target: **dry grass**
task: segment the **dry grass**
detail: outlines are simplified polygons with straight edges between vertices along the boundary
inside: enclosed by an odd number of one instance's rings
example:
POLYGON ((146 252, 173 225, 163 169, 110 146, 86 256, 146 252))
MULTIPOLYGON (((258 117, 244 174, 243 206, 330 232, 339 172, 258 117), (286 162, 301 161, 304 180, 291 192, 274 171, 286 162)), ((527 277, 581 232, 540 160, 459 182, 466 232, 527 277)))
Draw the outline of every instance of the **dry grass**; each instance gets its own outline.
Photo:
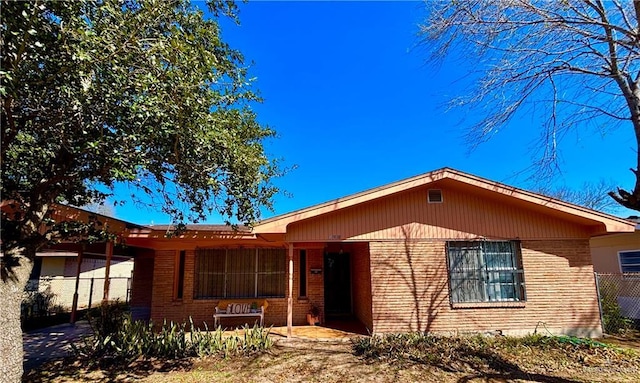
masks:
POLYGON ((483 382, 528 381, 566 383, 581 382, 636 382, 640 372, 640 361, 638 351, 618 351, 624 344, 624 340, 616 340, 618 348, 578 346, 573 350, 571 345, 549 344, 545 347, 513 343, 501 339, 474 340, 470 343, 464 343, 458 338, 449 338, 436 346, 440 348, 438 358, 371 357, 357 356, 352 343, 343 341, 329 342, 294 340, 279 340, 269 352, 249 357, 239 357, 228 359, 212 358, 190 359, 166 362, 156 360, 135 362, 126 369, 112 370, 86 370, 79 365, 61 362, 50 364, 36 373, 32 373, 26 380, 40 382, 135 381, 158 383, 163 382, 335 382, 483 382))

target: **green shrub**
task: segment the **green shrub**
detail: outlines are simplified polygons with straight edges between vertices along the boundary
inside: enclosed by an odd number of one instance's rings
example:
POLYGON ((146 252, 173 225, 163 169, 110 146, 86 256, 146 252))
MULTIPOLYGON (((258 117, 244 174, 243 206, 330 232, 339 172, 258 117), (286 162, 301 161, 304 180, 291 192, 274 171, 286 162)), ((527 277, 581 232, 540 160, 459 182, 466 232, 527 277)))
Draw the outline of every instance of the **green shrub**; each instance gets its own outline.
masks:
POLYGON ((77 345, 73 346, 76 356, 90 364, 97 364, 102 367, 112 364, 125 365, 139 358, 151 358, 170 359, 212 355, 226 358, 230 356, 254 354, 268 349, 274 344, 269 335, 270 331, 258 326, 250 327, 246 326, 242 329, 243 335, 226 333, 219 327, 214 331, 208 331, 206 325, 204 331, 195 327, 190 319, 190 334, 186 331, 187 325, 184 323, 164 322, 158 331, 154 331, 154 324, 141 321, 133 321, 128 313, 124 312, 118 308, 109 307, 102 310, 102 316, 93 323, 94 335, 77 345))
POLYGON ((608 334, 622 334, 629 330, 633 327, 633 321, 629 318, 624 317, 617 301, 614 296, 614 299, 603 299, 601 303, 602 307, 604 332, 608 334))
POLYGON ((602 317, 604 332, 608 334, 622 334, 633 327, 633 321, 629 318, 623 316, 621 308, 618 303, 617 299, 619 291, 619 282, 615 280, 605 279, 598 279, 599 285, 600 302, 602 313, 602 317))
POLYGON ((196 327, 190 322, 192 330, 191 333, 191 342, 195 355, 200 356, 216 355, 224 358, 236 355, 249 355, 267 350, 273 345, 273 341, 269 336, 271 330, 255 325, 252 327, 245 326, 242 328, 243 336, 241 337, 236 333, 232 335, 228 334, 219 326, 215 331, 209 331, 205 323, 205 330, 203 331, 196 327))
POLYGON ((66 310, 60 305, 56 304, 57 295, 51 291, 51 278, 41 278, 36 285, 30 284, 27 285, 23 294, 23 299, 21 303, 21 319, 23 323, 33 319, 43 318, 48 316, 62 313, 66 310))
POLYGON ((378 336, 356 338, 353 342, 353 350, 355 354, 369 361, 382 360, 394 362, 408 361, 431 365, 451 370, 481 369, 487 366, 493 370, 513 369, 518 368, 508 360, 518 355, 538 355, 548 357, 552 355, 567 362, 581 363, 594 357, 603 357, 608 360, 614 360, 637 363, 640 359, 634 352, 613 347, 593 340, 568 336, 546 336, 537 334, 520 337, 475 335, 467 336, 443 336, 421 333, 403 333, 378 336))
POLYGON ((387 334, 383 336, 360 337, 353 340, 353 349, 355 354, 366 359, 381 359, 422 361, 430 363, 438 362, 445 352, 440 346, 442 344, 442 338, 435 335, 414 332, 415 333, 387 334))
POLYGON ((87 318, 91 326, 94 333, 98 336, 103 338, 118 331, 129 312, 129 307, 127 303, 118 300, 105 303, 98 307, 92 308, 87 312, 87 318))

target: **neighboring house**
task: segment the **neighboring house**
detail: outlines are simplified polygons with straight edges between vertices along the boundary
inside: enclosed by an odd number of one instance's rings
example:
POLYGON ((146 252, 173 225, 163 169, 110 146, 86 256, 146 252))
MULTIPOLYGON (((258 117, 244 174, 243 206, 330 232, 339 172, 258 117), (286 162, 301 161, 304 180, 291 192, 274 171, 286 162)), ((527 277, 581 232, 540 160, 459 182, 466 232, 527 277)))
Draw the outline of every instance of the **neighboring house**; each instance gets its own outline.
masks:
POLYGON ((595 237, 590 240, 591 250, 593 260, 594 270, 599 273, 640 273, 640 217, 633 216, 626 219, 636 223, 636 227, 634 232, 618 233, 595 237))
POLYGON ((598 273, 598 280, 600 288, 600 295, 605 299, 615 300, 620 308, 622 317, 631 318, 640 323, 640 217, 632 216, 627 219, 636 223, 635 232, 617 233, 595 237, 590 240, 591 252, 594 267, 594 271, 598 273))
MULTIPOLYGON (((44 248, 37 253, 23 303, 22 312, 23 317, 47 315, 53 311, 67 311, 71 309, 77 281, 78 309, 98 304, 106 297, 110 300, 126 301, 129 295, 133 264, 132 255, 139 250, 119 245, 108 245, 103 242, 81 245, 71 242, 64 242, 44 248), (105 277, 107 273, 107 264, 109 264, 109 275, 108 294, 105 294, 105 277), (81 267, 78 269, 78 256, 82 253, 81 267)), ((116 234, 124 234, 127 230, 142 227, 121 220, 67 205, 55 205, 52 220, 78 220, 86 222, 90 220, 96 223, 100 228, 116 234)), ((0 208, 10 211, 11 205, 6 201, 1 201, 0 208)))
MULTIPOLYGON (((63 310, 70 310, 72 306, 78 268, 78 253, 74 251, 64 250, 47 249, 37 253, 28 289, 45 293, 51 296, 51 304, 63 310)), ((103 293, 106 270, 106 256, 103 248, 94 252, 85 252, 82 259, 78 284, 78 308, 83 308, 100 303, 103 297, 103 293)), ((110 263, 110 283, 109 300, 128 301, 129 287, 134 264, 133 260, 130 256, 114 254, 110 263)))
POLYGON ((521 334, 537 331, 593 336, 602 334, 589 242, 591 237, 614 233, 633 232, 634 224, 623 219, 446 168, 262 221, 250 229, 211 225, 190 225, 184 233, 169 238, 165 235, 171 227, 157 226, 127 230, 124 236, 128 246, 136 248, 131 304, 136 315, 149 317, 157 323, 163 320, 205 322, 212 326, 214 309, 223 298, 266 298, 269 304, 265 317, 266 325, 301 325, 312 306, 318 306, 326 317, 354 316, 373 333, 416 331, 450 332, 487 331, 521 334))

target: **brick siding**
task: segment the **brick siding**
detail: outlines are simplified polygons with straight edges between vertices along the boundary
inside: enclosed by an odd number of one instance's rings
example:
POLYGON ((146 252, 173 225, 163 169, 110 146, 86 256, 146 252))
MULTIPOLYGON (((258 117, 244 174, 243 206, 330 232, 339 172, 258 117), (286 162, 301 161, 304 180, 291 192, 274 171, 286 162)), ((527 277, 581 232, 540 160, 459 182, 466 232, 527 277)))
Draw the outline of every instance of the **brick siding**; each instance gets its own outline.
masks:
POLYGON ((522 253, 527 295, 527 300, 522 307, 500 307, 452 308, 449 298, 449 288, 444 241, 375 242, 370 242, 374 333, 412 331, 453 332, 498 331, 517 334, 540 332, 562 333, 595 336, 600 334, 600 321, 588 240, 553 240, 535 241, 522 241, 522 253))
POLYGON ((371 287, 371 276, 369 250, 368 243, 359 243, 354 245, 351 255, 352 269, 352 282, 353 310, 354 314, 358 320, 364 324, 369 331, 373 330, 372 304, 371 287))
MULTIPOLYGON (((429 241, 391 241, 351 244, 353 310, 356 317, 375 333, 414 331, 453 332, 498 331, 517 334, 530 333, 535 331, 595 336, 600 333, 599 313, 589 249, 588 240, 522 240, 522 254, 527 297, 527 301, 514 307, 495 305, 479 307, 453 308, 449 299, 449 287, 444 240, 429 241)), ((173 299, 175 258, 178 251, 156 251, 154 266, 151 318, 157 323, 163 320, 186 321, 191 317, 198 326, 211 325, 214 308, 218 301, 213 299, 193 299, 194 265, 195 252, 191 249, 186 252, 184 296, 182 300, 173 299)), ((312 304, 324 309, 323 274, 310 274, 310 269, 322 269, 324 249, 320 248, 307 249, 307 297, 299 297, 299 249, 294 253, 294 277, 293 324, 298 325, 306 324, 306 316, 312 304)), ((286 325, 286 298, 270 298, 265 317, 265 325, 286 325)), ((247 322, 247 318, 224 318, 223 325, 227 327, 247 322)))
MULTIPOLYGON (((191 317, 195 325, 202 328, 206 323, 209 328, 213 326, 213 314, 219 299, 194 299, 195 250, 187 250, 185 260, 184 291, 182 300, 174 299, 175 273, 177 250, 171 250, 156 251, 154 266, 151 318, 155 323, 160 323, 164 320, 178 322, 186 322, 191 317)), ((302 325, 306 323, 306 315, 313 303, 323 311, 324 295, 322 274, 310 274, 309 269, 314 268, 322 269, 323 257, 323 249, 308 249, 307 254, 307 297, 299 297, 299 249, 294 252, 293 321, 294 325, 302 325)), ((268 304, 264 320, 267 326, 272 325, 279 326, 286 325, 287 309, 286 298, 267 298, 268 304)), ((222 326, 227 327, 241 325, 245 323, 252 324, 255 319, 249 318, 222 318, 222 326)))

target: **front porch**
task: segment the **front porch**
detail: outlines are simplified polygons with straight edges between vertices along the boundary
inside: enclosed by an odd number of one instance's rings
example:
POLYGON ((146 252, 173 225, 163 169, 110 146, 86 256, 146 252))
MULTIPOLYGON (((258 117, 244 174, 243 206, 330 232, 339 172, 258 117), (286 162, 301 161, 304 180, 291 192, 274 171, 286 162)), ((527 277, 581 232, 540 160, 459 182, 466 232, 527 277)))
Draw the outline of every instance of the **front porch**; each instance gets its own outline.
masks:
MULTIPOLYGON (((348 341, 356 337, 369 336, 368 330, 362 323, 355 319, 348 319, 332 320, 319 326, 299 325, 292 326, 291 331, 291 337, 287 337, 288 330, 287 326, 275 326, 270 328, 270 335, 277 339, 286 339, 318 341, 348 341)), ((235 330, 227 330, 228 333, 233 333, 235 330)), ((236 330, 241 333, 242 329, 236 330)))
MULTIPOLYGON (((206 322, 212 329, 215 309, 221 302, 234 301, 252 303, 257 300, 265 300, 269 303, 264 313, 264 326, 284 326, 291 328, 291 336, 295 336, 293 328, 307 325, 307 313, 319 311, 323 327, 333 329, 333 324, 353 318, 360 324, 346 328, 364 335, 373 332, 371 267, 368 242, 329 241, 321 242, 287 242, 282 238, 264 238, 260 236, 230 240, 218 233, 212 233, 202 230, 180 240, 163 238, 149 250, 139 248, 135 258, 135 266, 133 275, 131 308, 136 319, 150 319, 155 323, 166 321, 185 322, 192 320, 201 329, 206 322), (200 240, 197 246, 187 240, 200 240), (161 249, 166 244, 171 249, 161 249)), ((235 318, 233 316, 222 318, 222 327, 232 328, 246 322, 248 318, 235 318)), ((330 333, 316 337, 333 337, 330 333)))
MULTIPOLYGON (((322 326, 294 326, 292 329, 292 336, 288 339, 314 340, 317 341, 347 341, 355 337, 368 335, 360 333, 344 331, 322 326)), ((279 338, 287 338, 287 327, 284 326, 280 327, 273 327, 270 334, 279 338)))
POLYGON ((371 269, 368 242, 347 242, 337 241, 320 243, 289 243, 288 248, 288 256, 289 264, 287 276, 287 316, 288 336, 294 337, 293 327, 306 322, 306 316, 313 307, 320 312, 323 325, 328 328, 336 327, 336 329, 359 333, 365 335, 373 332, 371 281, 371 269))

